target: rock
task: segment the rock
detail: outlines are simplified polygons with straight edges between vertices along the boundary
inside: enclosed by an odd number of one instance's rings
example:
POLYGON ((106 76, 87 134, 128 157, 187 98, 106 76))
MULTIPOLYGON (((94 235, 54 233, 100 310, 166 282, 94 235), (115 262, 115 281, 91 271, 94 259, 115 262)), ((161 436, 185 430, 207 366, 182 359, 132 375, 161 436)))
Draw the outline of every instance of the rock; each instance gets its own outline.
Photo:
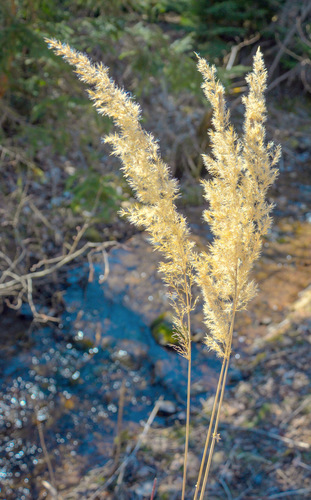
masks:
POLYGON ((226 461, 226 456, 224 452, 225 451, 215 451, 213 455, 213 461, 214 465, 220 465, 225 463, 226 461))
POLYGON ((182 471, 184 458, 183 455, 179 454, 176 454, 173 459, 169 467, 170 471, 173 472, 177 472, 182 471))
POLYGON ((153 486, 153 481, 146 481, 146 482, 138 484, 133 487, 133 491, 140 497, 146 498, 150 498, 152 492, 153 486))
POLYGON ((264 316, 259 323, 260 324, 265 325, 267 325, 271 324, 272 320, 273 319, 269 316, 264 316))
POLYGON ((156 470, 148 466, 143 466, 141 467, 140 467, 137 473, 137 477, 141 479, 144 478, 145 478, 150 475, 155 475, 156 470))
POLYGON ((303 387, 310 386, 310 381, 308 377, 305 373, 301 372, 296 372, 293 379, 292 388, 295 390, 299 390, 303 388, 303 387))
POLYGON ((246 382, 240 382, 236 390, 236 394, 238 398, 239 397, 245 395, 249 395, 253 393, 253 390, 251 384, 246 382))
POLYGON ((241 371, 237 368, 229 368, 228 378, 228 382, 231 383, 236 383, 241 381, 242 379, 243 381, 243 375, 241 371))
POLYGON ((175 403, 171 401, 161 401, 159 407, 159 411, 160 413, 173 414, 177 411, 175 403))
POLYGON ((158 488, 157 489, 159 498, 168 499, 176 498, 175 495, 181 491, 182 485, 182 478, 180 477, 176 478, 174 477, 168 476, 165 482, 162 482, 158 484, 158 488))
POLYGON ((112 360, 119 360, 120 364, 129 368, 135 370, 139 369, 146 358, 148 353, 148 347, 141 342, 132 340, 123 339, 119 341, 112 355, 112 360))

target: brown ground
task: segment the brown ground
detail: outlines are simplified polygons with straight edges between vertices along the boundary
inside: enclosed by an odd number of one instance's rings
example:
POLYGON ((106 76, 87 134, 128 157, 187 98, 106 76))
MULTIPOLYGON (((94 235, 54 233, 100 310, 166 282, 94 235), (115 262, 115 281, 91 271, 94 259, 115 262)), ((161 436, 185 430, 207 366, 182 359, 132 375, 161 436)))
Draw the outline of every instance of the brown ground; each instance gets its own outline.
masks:
MULTIPOLYGON (((287 499, 311 499, 311 401, 310 388, 311 366, 311 290, 307 289, 292 307, 292 311, 280 325, 274 327, 266 337, 261 339, 260 346, 251 349, 238 360, 233 358, 232 363, 233 369, 223 408, 220 429, 221 440, 216 447, 208 491, 210 500, 231 499, 249 500, 282 498, 287 499), (240 380, 236 382, 236 372, 240 380)), ((115 464, 113 460, 103 467, 90 472, 77 487, 62 496, 64 500, 83 498, 93 499, 150 498, 154 478, 157 477, 157 493, 155 498, 164 499, 180 498, 184 432, 180 416, 171 419, 171 424, 163 428, 154 423, 149 430, 136 454, 131 456, 131 450, 137 442, 138 436, 127 436, 127 443, 123 445, 119 464, 115 464), (114 479, 107 489, 104 483, 110 478, 114 479), (121 472, 115 468, 126 465, 121 472)), ((193 410, 189 460, 188 486, 194 487, 213 398, 202 400, 202 407, 193 410)), ((189 489, 188 498, 193 498, 189 489)))

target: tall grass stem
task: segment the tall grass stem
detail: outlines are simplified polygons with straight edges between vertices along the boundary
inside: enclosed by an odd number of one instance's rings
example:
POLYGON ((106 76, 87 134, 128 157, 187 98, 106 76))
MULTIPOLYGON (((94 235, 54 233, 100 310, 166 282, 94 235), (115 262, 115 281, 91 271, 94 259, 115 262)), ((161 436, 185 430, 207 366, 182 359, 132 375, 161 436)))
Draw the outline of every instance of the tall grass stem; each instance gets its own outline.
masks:
POLYGON ((236 276, 235 293, 233 305, 232 316, 229 332, 225 355, 223 365, 224 371, 221 383, 221 390, 214 429, 206 467, 204 477, 202 488, 199 500, 203 500, 209 473, 216 440, 220 439, 217 433, 220 417, 226 382, 230 358, 232 342, 234 322, 235 321, 236 307, 238 298, 237 283, 237 264, 236 266, 236 276))
POLYGON ((206 460, 206 456, 209 444, 211 433, 212 428, 214 421, 216 410, 218 403, 219 395, 222 384, 223 375, 225 366, 225 357, 223 361, 220 374, 219 376, 218 383, 214 400, 210 422, 207 435, 204 449, 200 467, 199 473, 194 496, 193 500, 197 500, 197 498, 200 488, 204 466, 206 460))
MULTIPOLYGON (((186 499, 185 498, 186 483, 187 471, 189 440, 190 428, 190 413, 191 391, 191 323, 190 316, 189 297, 186 291, 187 313, 188 335, 188 363, 187 386, 187 401, 186 418, 185 447, 184 458, 183 475, 182 496, 182 500, 186 499)), ((186 275, 185 278, 185 285, 186 283, 186 275)), ((184 289, 187 290, 187 287, 184 289)))

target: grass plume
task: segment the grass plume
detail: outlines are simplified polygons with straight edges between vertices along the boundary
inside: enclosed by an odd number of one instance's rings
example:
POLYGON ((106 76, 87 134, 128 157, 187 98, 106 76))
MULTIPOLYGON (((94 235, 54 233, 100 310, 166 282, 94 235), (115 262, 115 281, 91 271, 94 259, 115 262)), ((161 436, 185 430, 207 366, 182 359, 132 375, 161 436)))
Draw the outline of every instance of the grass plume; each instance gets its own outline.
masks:
POLYGON ((272 142, 265 146, 265 127, 266 111, 264 97, 267 76, 262 57, 259 49, 254 59, 254 70, 247 78, 249 86, 249 95, 243 98, 245 109, 244 135, 240 140, 231 124, 224 97, 225 89, 215 76, 216 68, 208 65, 204 59, 198 58, 198 68, 203 76, 204 82, 202 87, 213 108, 213 117, 212 122, 214 130, 209 132, 212 148, 212 156, 202 155, 207 171, 213 176, 212 180, 203 181, 204 195, 210 206, 204 213, 204 218, 214 236, 214 240, 207 252, 203 252, 195 264, 197 275, 196 279, 203 293, 205 318, 208 331, 205 341, 207 346, 221 357, 225 356, 229 341, 229 327, 233 314, 234 301, 236 311, 244 309, 249 301, 256 294, 256 285, 249 278, 250 271, 255 260, 259 256, 262 244, 262 236, 266 234, 271 223, 270 214, 272 206, 266 202, 266 193, 277 174, 276 164, 280 155, 280 148, 274 149, 272 142))
POLYGON ((203 77, 203 90, 213 109, 213 130, 209 132, 212 146, 212 156, 203 155, 205 165, 213 179, 203 181, 204 195, 208 203, 208 208, 204 213, 204 219, 209 225, 214 239, 207 251, 198 255, 189 236, 189 229, 186 220, 177 210, 175 202, 179 194, 177 182, 171 177, 168 167, 161 159, 158 146, 152 135, 143 130, 140 124, 140 109, 125 92, 116 86, 109 76, 107 68, 100 64, 93 64, 86 56, 55 40, 46 40, 50 48, 73 66, 79 78, 90 87, 88 94, 98 112, 113 119, 118 131, 103 140, 112 146, 113 153, 121 159, 123 172, 136 195, 137 203, 123 213, 135 225, 145 228, 150 236, 150 241, 165 257, 159 268, 169 291, 174 313, 174 323, 179 344, 176 350, 188 360, 187 405, 186 431, 182 499, 185 499, 190 410, 191 356, 191 334, 190 313, 195 304, 191 287, 196 280, 202 292, 207 333, 205 343, 209 349, 215 352, 223 361, 194 497, 203 499, 215 444, 218 439, 218 427, 231 351, 232 336, 236 312, 244 309, 256 292, 256 285, 249 278, 251 269, 261 250, 262 236, 266 234, 271 222, 270 216, 271 206, 266 200, 267 191, 277 175, 276 165, 280 155, 280 147, 274 148, 272 143, 265 144, 265 126, 266 112, 264 96, 267 76, 260 50, 255 54, 252 74, 248 74, 249 95, 242 99, 246 110, 243 136, 239 139, 230 121, 230 117, 224 98, 225 90, 216 77, 216 68, 209 66, 205 60, 198 56, 198 68, 203 77))
POLYGON ((179 194, 177 183, 170 175, 168 167, 160 158, 158 145, 152 135, 144 131, 140 124, 140 109, 123 90, 119 89, 109 77, 107 68, 100 64, 93 65, 87 57, 68 46, 54 40, 46 40, 50 47, 74 67, 79 79, 92 87, 88 94, 98 112, 113 119, 119 131, 105 138, 104 141, 112 146, 113 153, 121 159, 123 173, 136 195, 138 203, 122 213, 134 224, 146 229, 150 236, 150 241, 162 254, 166 259, 160 263, 159 269, 169 290, 169 294, 174 313, 175 334, 179 343, 176 349, 188 362, 187 404, 186 432, 184 466, 183 499, 185 494, 190 415, 191 340, 190 312, 194 307, 191 290, 194 280, 193 255, 193 243, 189 238, 189 229, 185 219, 176 209, 175 201, 179 194))
POLYGON ((53 40, 47 40, 49 47, 53 49, 55 53, 62 56, 69 63, 74 66, 79 79, 91 87, 88 94, 99 114, 112 118, 119 131, 106 137, 104 141, 112 146, 113 154, 121 159, 123 172, 129 184, 135 193, 138 203, 122 213, 134 224, 147 230, 150 236, 150 242, 164 255, 165 261, 160 263, 160 270, 170 291, 170 296, 175 313, 174 322, 179 341, 179 351, 185 358, 189 359, 189 343, 188 314, 192 307, 191 287, 194 281, 193 262, 193 244, 189 239, 189 229, 185 219, 176 209, 175 200, 180 195, 176 180, 171 177, 167 166, 160 157, 158 145, 152 135, 143 130, 140 124, 140 107, 132 101, 126 92, 116 86, 108 74, 108 69, 101 64, 92 64, 87 56, 76 51, 69 46, 53 40))
POLYGON ((266 234, 271 224, 270 212, 273 206, 266 201, 266 192, 277 176, 276 165, 280 156, 280 147, 274 148, 273 142, 265 145, 265 130, 266 110, 264 96, 267 77, 262 55, 259 48, 254 58, 253 72, 246 77, 249 88, 249 95, 243 98, 245 109, 244 136, 239 139, 230 121, 230 116, 225 103, 223 85, 215 78, 216 68, 208 65, 204 59, 198 57, 198 68, 203 77, 203 90, 213 109, 213 117, 212 122, 214 129, 210 134, 213 156, 202 155, 207 171, 214 177, 209 181, 203 181, 204 195, 210 206, 204 213, 204 219, 209 225, 215 239, 207 252, 202 252, 195 264, 197 282, 201 288, 204 299, 205 322, 208 330, 205 340, 207 347, 223 359, 210 422, 202 458, 194 499, 196 500, 201 484, 204 467, 205 472, 199 500, 203 499, 215 444, 219 438, 218 427, 230 358, 234 323, 236 312, 245 308, 256 292, 256 284, 248 278, 254 262, 259 256, 262 245, 262 236, 266 234), (208 449, 209 453, 205 467, 205 462, 208 449))

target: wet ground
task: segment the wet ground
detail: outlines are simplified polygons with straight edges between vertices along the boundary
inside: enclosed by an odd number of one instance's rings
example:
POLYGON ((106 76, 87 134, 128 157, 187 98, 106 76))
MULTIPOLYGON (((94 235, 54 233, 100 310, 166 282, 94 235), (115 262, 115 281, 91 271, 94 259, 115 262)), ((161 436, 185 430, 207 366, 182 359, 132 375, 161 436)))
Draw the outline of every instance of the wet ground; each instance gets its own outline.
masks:
MULTIPOLYGON (((97 283, 104 268, 96 268, 93 283, 87 283, 88 269, 84 268, 75 271, 69 278, 70 284, 64 297, 67 311, 59 328, 34 327, 25 332, 25 322, 21 320, 12 326, 12 318, 3 317, 4 345, 1 354, 1 383, 2 399, 0 404, 1 440, 1 498, 23 499, 38 498, 40 491, 39 483, 46 471, 46 461, 42 449, 44 445, 40 442, 38 422, 42 429, 47 448, 55 470, 74 464, 70 477, 64 478, 62 486, 74 484, 79 476, 91 467, 103 463, 111 457, 115 435, 121 384, 125 383, 123 427, 130 433, 140 428, 140 421, 147 418, 156 399, 161 395, 167 402, 158 418, 163 424, 173 418, 184 420, 184 405, 186 390, 186 362, 172 350, 159 345, 154 340, 144 314, 140 314, 126 305, 130 299, 122 290, 117 294, 114 288, 114 278, 101 285, 97 283)), ((218 364, 216 360, 207 364, 207 352, 194 346, 193 396, 199 398, 215 384, 218 364)), ((112 278, 119 267, 129 250, 119 249, 109 259, 112 278)), ((123 280, 126 289, 130 289, 130 283, 123 280)), ((132 260, 127 260, 130 272, 132 260)))

